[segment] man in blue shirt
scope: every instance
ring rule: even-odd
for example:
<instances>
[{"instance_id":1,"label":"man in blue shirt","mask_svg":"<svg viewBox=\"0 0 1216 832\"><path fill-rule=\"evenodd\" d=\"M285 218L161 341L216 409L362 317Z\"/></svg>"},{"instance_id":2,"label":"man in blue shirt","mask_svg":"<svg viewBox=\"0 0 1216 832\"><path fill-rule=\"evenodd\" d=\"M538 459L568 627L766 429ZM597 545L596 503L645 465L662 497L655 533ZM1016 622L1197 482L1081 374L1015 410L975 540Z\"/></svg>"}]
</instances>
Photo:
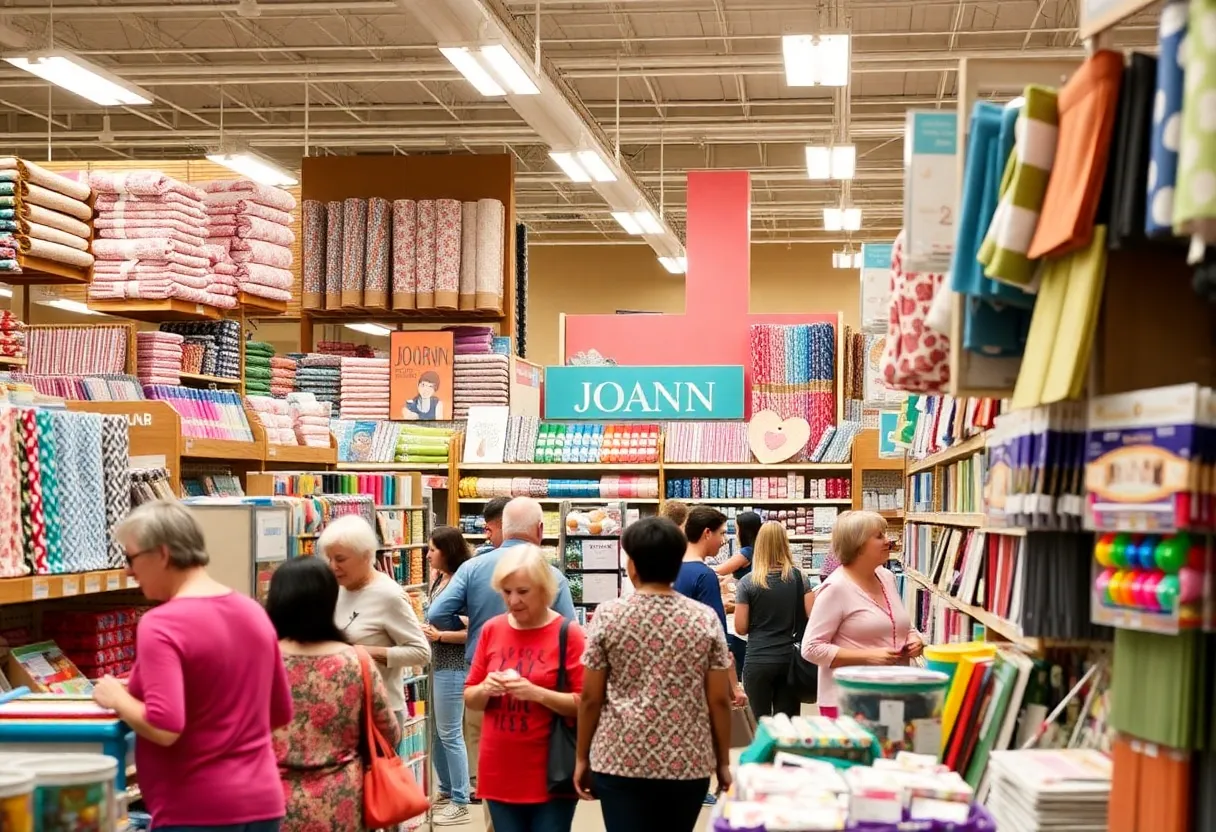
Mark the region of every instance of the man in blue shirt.
<instances>
[{"instance_id":1,"label":"man in blue shirt","mask_svg":"<svg viewBox=\"0 0 1216 832\"><path fill-rule=\"evenodd\" d=\"M466 666L471 664L482 628L490 619L508 612L501 594L493 588L491 581L496 566L508 549L522 545L540 545L543 539L543 510L537 501L524 496L509 500L502 512L501 523L502 542L499 547L470 559L459 567L442 593L433 600L427 613L427 621L438 630L449 631L461 629L460 615L466 616L468 634L465 653ZM465 708L464 729L471 781L475 784L483 712ZM567 619L574 620L575 613L568 582L556 567L551 566L558 581L558 593L551 607ZM487 832L492 832L492 826L487 823Z\"/></svg>"},{"instance_id":2,"label":"man in blue shirt","mask_svg":"<svg viewBox=\"0 0 1216 832\"><path fill-rule=\"evenodd\" d=\"M504 510L510 499L506 497L496 497L486 503L483 509L483 518L485 527L486 541L476 547L474 556L480 556L496 549L503 544L502 518Z\"/></svg>"}]
</instances>

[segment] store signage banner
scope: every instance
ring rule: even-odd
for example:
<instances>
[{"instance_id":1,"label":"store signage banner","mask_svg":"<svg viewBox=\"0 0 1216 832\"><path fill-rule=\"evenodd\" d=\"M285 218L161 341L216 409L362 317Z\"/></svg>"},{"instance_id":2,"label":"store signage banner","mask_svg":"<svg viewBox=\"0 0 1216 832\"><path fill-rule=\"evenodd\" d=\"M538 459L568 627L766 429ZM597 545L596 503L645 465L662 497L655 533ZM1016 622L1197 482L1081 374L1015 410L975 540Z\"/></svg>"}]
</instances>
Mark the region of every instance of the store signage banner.
<instances>
[{"instance_id":1,"label":"store signage banner","mask_svg":"<svg viewBox=\"0 0 1216 832\"><path fill-rule=\"evenodd\" d=\"M745 411L744 374L742 365L716 366L550 366L545 369L544 415L547 420L685 420L742 419Z\"/></svg>"},{"instance_id":2,"label":"store signage banner","mask_svg":"<svg viewBox=\"0 0 1216 832\"><path fill-rule=\"evenodd\" d=\"M448 420L452 418L454 367L454 337L451 331L393 331L390 337L390 371L389 390L390 418L397 420Z\"/></svg>"},{"instance_id":3,"label":"store signage banner","mask_svg":"<svg viewBox=\"0 0 1216 832\"><path fill-rule=\"evenodd\" d=\"M910 110L906 117L905 154L905 238L903 265L907 272L948 272L954 248L958 190L958 118L955 112Z\"/></svg>"},{"instance_id":4,"label":"store signage banner","mask_svg":"<svg viewBox=\"0 0 1216 832\"><path fill-rule=\"evenodd\" d=\"M862 329L868 332L885 333L887 329L891 294L890 289L890 272L893 244L889 243L862 244L861 293Z\"/></svg>"}]
</instances>

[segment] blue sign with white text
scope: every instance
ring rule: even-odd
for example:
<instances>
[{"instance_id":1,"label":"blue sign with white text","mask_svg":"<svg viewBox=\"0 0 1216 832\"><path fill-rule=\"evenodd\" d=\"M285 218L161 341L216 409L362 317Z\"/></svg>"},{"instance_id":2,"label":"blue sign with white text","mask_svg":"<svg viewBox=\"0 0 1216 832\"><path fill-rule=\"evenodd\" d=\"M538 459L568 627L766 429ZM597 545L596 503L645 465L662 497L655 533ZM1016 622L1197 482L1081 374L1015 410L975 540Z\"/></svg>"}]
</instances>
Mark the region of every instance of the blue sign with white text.
<instances>
[{"instance_id":1,"label":"blue sign with white text","mask_svg":"<svg viewBox=\"0 0 1216 832\"><path fill-rule=\"evenodd\" d=\"M545 368L544 418L552 420L738 420L744 417L744 373L741 365L713 365L709 366L551 366Z\"/></svg>"}]
</instances>

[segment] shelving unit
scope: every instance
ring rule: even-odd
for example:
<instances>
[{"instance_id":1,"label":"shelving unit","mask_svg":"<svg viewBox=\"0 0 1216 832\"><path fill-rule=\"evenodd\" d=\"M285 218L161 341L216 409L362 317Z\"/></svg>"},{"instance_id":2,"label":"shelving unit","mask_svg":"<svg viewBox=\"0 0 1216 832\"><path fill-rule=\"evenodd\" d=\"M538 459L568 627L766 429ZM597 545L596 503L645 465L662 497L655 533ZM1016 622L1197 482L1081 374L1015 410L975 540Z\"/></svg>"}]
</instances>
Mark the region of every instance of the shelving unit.
<instances>
[{"instance_id":1,"label":"shelving unit","mask_svg":"<svg viewBox=\"0 0 1216 832\"><path fill-rule=\"evenodd\" d=\"M242 383L241 378L231 378L201 374L186 373L182 372L180 376L184 386L200 385L205 387L228 388L240 388Z\"/></svg>"},{"instance_id":2,"label":"shelving unit","mask_svg":"<svg viewBox=\"0 0 1216 832\"><path fill-rule=\"evenodd\" d=\"M982 608L964 603L942 591L926 576L916 570L905 568L903 573L915 583L953 608L965 614L984 625L987 631L996 635L1006 641L1033 652L1039 652L1043 646L1043 640L1023 637L1019 628L1011 622L1005 620Z\"/></svg>"},{"instance_id":3,"label":"shelving unit","mask_svg":"<svg viewBox=\"0 0 1216 832\"><path fill-rule=\"evenodd\" d=\"M224 315L223 311L216 307L174 299L163 300L91 300L88 304L90 310L120 317L152 323L175 321L211 321L220 320Z\"/></svg>"},{"instance_id":4,"label":"shelving unit","mask_svg":"<svg viewBox=\"0 0 1216 832\"><path fill-rule=\"evenodd\" d=\"M137 588L139 583L132 577L126 575L124 569L57 575L41 575L0 579L0 605L98 594Z\"/></svg>"}]
</instances>

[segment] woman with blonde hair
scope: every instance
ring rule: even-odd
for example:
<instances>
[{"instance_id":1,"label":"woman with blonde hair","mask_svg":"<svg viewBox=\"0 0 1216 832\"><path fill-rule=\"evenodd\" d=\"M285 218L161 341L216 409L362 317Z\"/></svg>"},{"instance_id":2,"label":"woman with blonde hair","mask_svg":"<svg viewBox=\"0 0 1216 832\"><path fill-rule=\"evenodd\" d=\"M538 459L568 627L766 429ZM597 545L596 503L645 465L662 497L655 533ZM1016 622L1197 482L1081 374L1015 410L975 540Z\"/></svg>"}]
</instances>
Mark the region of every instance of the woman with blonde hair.
<instances>
[{"instance_id":1,"label":"woman with blonde hair","mask_svg":"<svg viewBox=\"0 0 1216 832\"><path fill-rule=\"evenodd\" d=\"M894 574L884 566L890 556L890 544L886 537L887 523L881 515L871 511L848 511L840 515L833 530L832 547L841 565L819 586L802 645L802 655L819 667L819 713L831 717L837 716L837 693L833 678L833 668L863 665L875 666L905 664L924 650L923 639L913 628L896 586Z\"/></svg>"},{"instance_id":2,"label":"woman with blonde hair","mask_svg":"<svg viewBox=\"0 0 1216 832\"><path fill-rule=\"evenodd\" d=\"M736 590L735 627L737 632L748 637L743 675L743 685L756 717L784 714L795 717L800 711L800 693L790 682L790 667L796 642L796 631L800 619L810 614L812 598L810 584L793 564L786 531L779 523L770 521L762 526L755 540L751 572L740 581Z\"/></svg>"},{"instance_id":3,"label":"woman with blonde hair","mask_svg":"<svg viewBox=\"0 0 1216 832\"><path fill-rule=\"evenodd\" d=\"M480 740L477 795L485 801L494 827L499 832L569 832L578 800L572 785L569 795L551 795L547 775L549 740L555 716L572 719L577 715L584 674L582 659L585 641L581 628L550 608L558 594L558 578L537 546L528 544L508 548L497 563L491 579L493 588L502 594L508 612L488 620L481 628L465 687L465 707L485 713Z\"/></svg>"}]
</instances>

